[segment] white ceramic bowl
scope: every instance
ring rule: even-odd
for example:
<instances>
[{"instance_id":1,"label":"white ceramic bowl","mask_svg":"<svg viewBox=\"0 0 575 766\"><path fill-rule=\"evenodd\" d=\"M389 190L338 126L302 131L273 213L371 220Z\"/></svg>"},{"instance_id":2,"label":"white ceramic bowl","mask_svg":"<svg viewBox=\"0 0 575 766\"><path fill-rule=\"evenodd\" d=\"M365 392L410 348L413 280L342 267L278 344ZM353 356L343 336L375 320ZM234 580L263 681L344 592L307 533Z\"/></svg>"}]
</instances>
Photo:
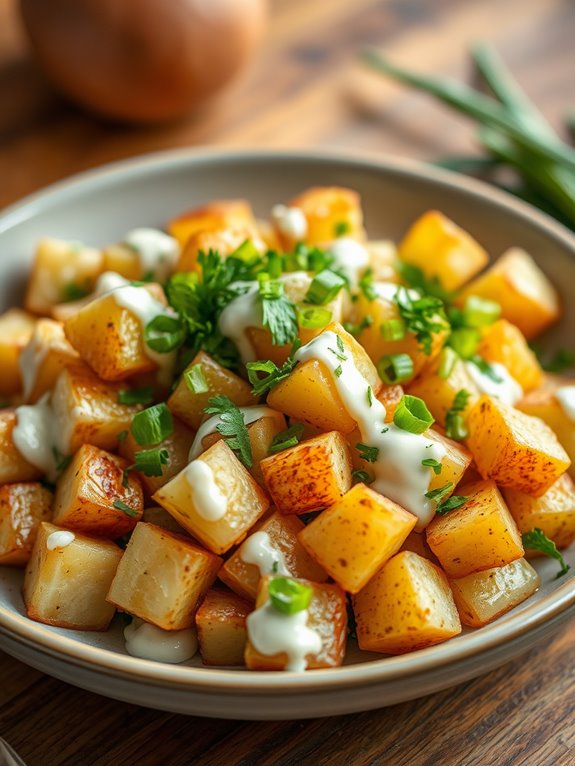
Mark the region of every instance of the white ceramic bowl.
<instances>
[{"instance_id":1,"label":"white ceramic bowl","mask_svg":"<svg viewBox=\"0 0 575 766\"><path fill-rule=\"evenodd\" d=\"M276 152L212 153L182 151L154 155L109 166L52 186L4 212L0 217L0 310L17 303L36 240L45 234L103 245L119 238L128 230L139 225L163 225L170 216L213 198L250 198L257 212L265 216L273 205L310 186L336 184L352 187L362 194L367 228L372 238L399 238L413 219L429 208L440 209L472 233L495 257L512 244L531 252L561 291L567 312L561 327L549 336L553 346L572 335L575 324L575 236L543 214L483 184L433 168L395 160L351 159L335 155ZM68 682L114 698L161 709L204 716L249 719L285 719L332 715L371 709L422 696L476 676L506 662L548 636L574 613L575 583L572 573L556 581L556 562L538 561L543 586L533 598L487 627L466 633L446 643L397 658L350 651L346 667L302 673L263 673L201 667L199 661L175 666L132 658L125 654L119 621L108 633L83 633L49 627L26 619L20 594L21 572L0 568L0 647L24 662ZM566 554L575 572L575 551Z\"/></svg>"}]
</instances>

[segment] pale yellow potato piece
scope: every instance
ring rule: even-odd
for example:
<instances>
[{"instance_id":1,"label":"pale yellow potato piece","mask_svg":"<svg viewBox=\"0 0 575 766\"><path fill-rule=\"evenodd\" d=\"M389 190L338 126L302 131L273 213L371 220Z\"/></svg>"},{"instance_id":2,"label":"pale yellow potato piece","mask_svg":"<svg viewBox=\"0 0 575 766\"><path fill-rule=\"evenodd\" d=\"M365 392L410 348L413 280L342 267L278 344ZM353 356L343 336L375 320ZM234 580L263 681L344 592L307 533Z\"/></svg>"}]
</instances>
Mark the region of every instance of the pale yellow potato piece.
<instances>
[{"instance_id":1,"label":"pale yellow potato piece","mask_svg":"<svg viewBox=\"0 0 575 766\"><path fill-rule=\"evenodd\" d=\"M321 513L299 533L298 539L308 552L344 590L354 594L360 591L376 573L399 549L416 524L417 518L389 499L359 483L333 505Z\"/></svg>"},{"instance_id":2,"label":"pale yellow potato piece","mask_svg":"<svg viewBox=\"0 0 575 766\"><path fill-rule=\"evenodd\" d=\"M288 514L299 514L327 507L333 504L351 488L351 461L347 444L342 434L337 431L331 431L265 458L260 464L266 485L274 503L281 512Z\"/></svg>"},{"instance_id":3,"label":"pale yellow potato piece","mask_svg":"<svg viewBox=\"0 0 575 766\"><path fill-rule=\"evenodd\" d=\"M471 627L480 627L487 624L527 599L538 590L540 583L539 575L523 557L504 566L474 573L458 579L451 579L450 584L462 623Z\"/></svg>"},{"instance_id":4,"label":"pale yellow potato piece","mask_svg":"<svg viewBox=\"0 0 575 766\"><path fill-rule=\"evenodd\" d=\"M35 317L20 309L13 308L0 315L0 368L3 372L0 376L0 396L4 397L14 395L20 392L22 387L22 381L19 363L19 358L22 350L28 343L32 335L36 321Z\"/></svg>"},{"instance_id":5,"label":"pale yellow potato piece","mask_svg":"<svg viewBox=\"0 0 575 766\"><path fill-rule=\"evenodd\" d=\"M234 253L245 241L250 241L256 250L261 253L266 251L267 247L260 235L259 226L245 224L230 226L216 225L212 227L200 230L192 234L187 241L179 257L176 267L177 272L191 272L202 273L199 258L200 253L207 255L210 250L217 251L221 258L226 258Z\"/></svg>"},{"instance_id":6,"label":"pale yellow potato piece","mask_svg":"<svg viewBox=\"0 0 575 766\"><path fill-rule=\"evenodd\" d=\"M26 570L23 589L23 596L28 617L52 625L72 629L101 631L107 629L115 611L115 607L106 601L106 596L122 555L122 550L110 541L97 539L75 533L74 540L66 546L48 550L47 542L51 534L63 530L54 525L42 521L39 527L31 557Z\"/></svg>"},{"instance_id":7,"label":"pale yellow potato piece","mask_svg":"<svg viewBox=\"0 0 575 766\"><path fill-rule=\"evenodd\" d=\"M7 484L0 486L0 565L25 566L30 557L39 525L43 521L50 521L52 513L53 494L39 483L34 482L22 483Z\"/></svg>"},{"instance_id":8,"label":"pale yellow potato piece","mask_svg":"<svg viewBox=\"0 0 575 766\"><path fill-rule=\"evenodd\" d=\"M461 632L461 623L446 576L439 568L425 558L411 551L403 551L390 559L369 583L353 599L353 606L357 627L358 644L362 650L391 654L403 654L447 640Z\"/></svg>"},{"instance_id":9,"label":"pale yellow potato piece","mask_svg":"<svg viewBox=\"0 0 575 766\"><path fill-rule=\"evenodd\" d=\"M464 445L449 438L439 431L433 428L423 433L425 438L430 440L430 443L437 443L443 446L445 450L445 454L441 461L441 471L438 475L430 469L431 475L429 486L429 490L433 490L444 486L450 482L455 486L459 484L472 461L472 457L470 453ZM454 492L445 495L445 498Z\"/></svg>"},{"instance_id":10,"label":"pale yellow potato piece","mask_svg":"<svg viewBox=\"0 0 575 766\"><path fill-rule=\"evenodd\" d=\"M27 346L23 349L19 360L24 386L24 397L27 402L34 403L43 395L54 387L56 381L61 372L69 365L77 363L79 359L78 353L72 347L65 336L63 326L54 320L42 318L37 321Z\"/></svg>"},{"instance_id":11,"label":"pale yellow potato piece","mask_svg":"<svg viewBox=\"0 0 575 766\"><path fill-rule=\"evenodd\" d=\"M219 440L197 459L206 463L212 471L216 485L228 503L225 514L218 520L207 519L198 512L192 489L186 477L186 468L180 472L154 494L153 499L172 514L176 521L214 553L224 553L244 538L249 530L267 510L270 504L268 497L255 481L224 440Z\"/></svg>"},{"instance_id":12,"label":"pale yellow potato piece","mask_svg":"<svg viewBox=\"0 0 575 766\"><path fill-rule=\"evenodd\" d=\"M42 477L42 471L27 461L15 447L12 435L17 423L16 413L11 409L0 410L0 484L18 482L32 481Z\"/></svg>"},{"instance_id":13,"label":"pale yellow potato piece","mask_svg":"<svg viewBox=\"0 0 575 766\"><path fill-rule=\"evenodd\" d=\"M494 482L490 481L481 481L474 484L458 487L457 494L469 498L463 505L442 515L436 515L427 528L426 533L427 542L443 568L450 577L457 578L476 572L507 564L523 556L524 552L520 533L511 514Z\"/></svg>"},{"instance_id":14,"label":"pale yellow potato piece","mask_svg":"<svg viewBox=\"0 0 575 766\"><path fill-rule=\"evenodd\" d=\"M244 654L247 640L246 625L246 617L253 608L252 604L231 591L218 587L209 589L195 616L199 648L203 664L211 666L235 666L244 664Z\"/></svg>"},{"instance_id":15,"label":"pale yellow potato piece","mask_svg":"<svg viewBox=\"0 0 575 766\"><path fill-rule=\"evenodd\" d=\"M534 352L530 349L524 336L518 328L505 319L500 319L483 330L477 353L489 362L502 364L525 391L529 391L541 385L543 381L543 371Z\"/></svg>"},{"instance_id":16,"label":"pale yellow potato piece","mask_svg":"<svg viewBox=\"0 0 575 766\"><path fill-rule=\"evenodd\" d=\"M429 410L438 424L444 427L446 414L453 405L455 397L460 390L466 390L469 394L468 403L463 413L464 417L480 396L479 390L469 374L462 359L457 359L448 377L444 379L438 376L439 358L434 363L424 370L420 376L407 386L407 393L420 398L424 400Z\"/></svg>"},{"instance_id":17,"label":"pale yellow potato piece","mask_svg":"<svg viewBox=\"0 0 575 766\"><path fill-rule=\"evenodd\" d=\"M194 626L194 614L204 595L215 580L222 562L220 558L194 544L185 538L149 523L139 522L134 530L107 595L108 601L119 608L165 630L178 630Z\"/></svg>"},{"instance_id":18,"label":"pale yellow potato piece","mask_svg":"<svg viewBox=\"0 0 575 766\"><path fill-rule=\"evenodd\" d=\"M192 236L204 230L208 231L214 229L243 228L256 229L256 222L249 202L241 199L233 200L214 200L200 207L192 209L181 214L169 221L167 227L169 234L178 240L180 245L183 249Z\"/></svg>"}]
</instances>

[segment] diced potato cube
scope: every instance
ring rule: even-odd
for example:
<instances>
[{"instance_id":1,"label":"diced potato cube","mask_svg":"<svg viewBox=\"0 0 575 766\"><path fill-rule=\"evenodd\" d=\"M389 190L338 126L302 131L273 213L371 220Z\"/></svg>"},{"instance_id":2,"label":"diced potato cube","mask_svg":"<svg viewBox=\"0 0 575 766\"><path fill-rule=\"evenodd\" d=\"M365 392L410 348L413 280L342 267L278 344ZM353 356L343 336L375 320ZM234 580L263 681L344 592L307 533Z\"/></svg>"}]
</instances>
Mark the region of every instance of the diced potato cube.
<instances>
[{"instance_id":1,"label":"diced potato cube","mask_svg":"<svg viewBox=\"0 0 575 766\"><path fill-rule=\"evenodd\" d=\"M203 664L211 666L231 666L244 664L244 654L247 640L246 625L246 617L252 609L252 604L231 591L220 588L212 588L207 593L195 616L198 638L199 648Z\"/></svg>"},{"instance_id":2,"label":"diced potato cube","mask_svg":"<svg viewBox=\"0 0 575 766\"><path fill-rule=\"evenodd\" d=\"M226 395L237 405L241 407L256 404L257 401L251 392L251 385L229 370L223 367L210 356L201 350L188 366L180 378L176 387L167 402L168 406L173 413L192 429L197 431L205 417L204 409L208 406L208 400L215 395ZM200 366L208 388L206 392L196 393L188 387L184 374L197 365Z\"/></svg>"},{"instance_id":3,"label":"diced potato cube","mask_svg":"<svg viewBox=\"0 0 575 766\"><path fill-rule=\"evenodd\" d=\"M114 606L106 601L106 596L122 555L122 550L112 542L89 537L76 533L70 533L43 521L39 527L31 557L26 570L23 589L23 596L28 617L44 623L70 629L102 631L107 629L115 611ZM54 538L55 533L60 539Z\"/></svg>"},{"instance_id":4,"label":"diced potato cube","mask_svg":"<svg viewBox=\"0 0 575 766\"><path fill-rule=\"evenodd\" d=\"M168 221L167 230L177 240L183 249L192 236L204 230L241 228L245 227L256 229L256 224L252 210L248 202L242 199L234 200L215 200L203 206L187 211Z\"/></svg>"},{"instance_id":5,"label":"diced potato cube","mask_svg":"<svg viewBox=\"0 0 575 766\"><path fill-rule=\"evenodd\" d=\"M132 530L143 512L143 492L138 478L131 471L125 476L124 471L129 466L126 460L91 445L83 445L74 456L69 465L58 479L54 504L54 523L67 528L104 537L117 538Z\"/></svg>"},{"instance_id":6,"label":"diced potato cube","mask_svg":"<svg viewBox=\"0 0 575 766\"><path fill-rule=\"evenodd\" d=\"M377 397L378 400L384 405L386 412L385 422L388 423L393 421L394 414L396 409L404 395L404 391L402 385L383 385Z\"/></svg>"},{"instance_id":7,"label":"diced potato cube","mask_svg":"<svg viewBox=\"0 0 575 766\"><path fill-rule=\"evenodd\" d=\"M356 191L342 187L313 187L308 189L289 201L288 207L300 209L305 217L307 224L307 231L303 241L311 245L324 244L335 239L341 230L347 236L360 240L365 240L365 231L363 225L363 216L360 197ZM276 231L279 239L285 250L292 250L298 238L294 238L280 223L276 222Z\"/></svg>"},{"instance_id":8,"label":"diced potato cube","mask_svg":"<svg viewBox=\"0 0 575 766\"><path fill-rule=\"evenodd\" d=\"M24 566L29 560L39 525L43 521L49 521L52 514L52 493L40 484L40 483L23 483L5 484L0 487L0 565Z\"/></svg>"},{"instance_id":9,"label":"diced potato cube","mask_svg":"<svg viewBox=\"0 0 575 766\"><path fill-rule=\"evenodd\" d=\"M122 380L134 374L157 370L158 365L146 352L142 324L135 314L117 303L113 294L106 294L91 301L65 322L64 328L67 338L80 355L101 378L109 381ZM165 297L161 286L153 284L138 289L148 290L158 302L165 303Z\"/></svg>"},{"instance_id":10,"label":"diced potato cube","mask_svg":"<svg viewBox=\"0 0 575 766\"><path fill-rule=\"evenodd\" d=\"M373 579L352 600L356 620L358 641L360 649L391 654L401 654L419 649L447 640L461 632L460 620L447 579L442 571L428 560L410 551L403 551L390 559Z\"/></svg>"},{"instance_id":11,"label":"diced potato cube","mask_svg":"<svg viewBox=\"0 0 575 766\"><path fill-rule=\"evenodd\" d=\"M390 282L399 282L399 275L396 267L398 262L397 249L395 243L389 240L370 240L364 244L368 250L370 261L370 267L375 281Z\"/></svg>"},{"instance_id":12,"label":"diced potato cube","mask_svg":"<svg viewBox=\"0 0 575 766\"><path fill-rule=\"evenodd\" d=\"M219 573L220 579L234 591L252 602L256 599L258 585L262 575L272 574L265 568L272 558L278 562L278 570L285 569L291 576L319 582L324 582L328 578L324 571L307 552L298 539L298 533L304 529L304 523L295 516L282 514L276 511L257 526L241 547L228 558ZM252 538L253 534L257 534L261 545L255 548L262 553L261 565L246 562L242 557L245 553L245 546ZM266 551L271 549L273 555L265 558Z\"/></svg>"},{"instance_id":13,"label":"diced potato cube","mask_svg":"<svg viewBox=\"0 0 575 766\"><path fill-rule=\"evenodd\" d=\"M331 506L351 488L351 461L347 444L343 436L337 431L331 431L270 456L261 461L261 469L268 489L276 506L284 513L293 513L298 514Z\"/></svg>"},{"instance_id":14,"label":"diced potato cube","mask_svg":"<svg viewBox=\"0 0 575 766\"><path fill-rule=\"evenodd\" d=\"M480 627L487 624L527 599L539 589L540 579L537 573L523 557L504 566L490 569L450 581L452 592L463 624L472 627Z\"/></svg>"},{"instance_id":15,"label":"diced potato cube","mask_svg":"<svg viewBox=\"0 0 575 766\"><path fill-rule=\"evenodd\" d=\"M399 245L399 255L400 259L421 269L427 278L437 277L446 290L457 290L486 266L488 262L488 254L470 235L441 213L437 211L429 211L420 217L411 227Z\"/></svg>"},{"instance_id":16,"label":"diced potato cube","mask_svg":"<svg viewBox=\"0 0 575 766\"><path fill-rule=\"evenodd\" d=\"M118 445L118 434L129 429L133 416L141 408L118 403L119 392L127 388L121 384L102 381L87 365L77 363L64 369L56 381L51 400L52 406L59 429L63 453L75 453L84 443L107 450L115 450Z\"/></svg>"},{"instance_id":17,"label":"diced potato cube","mask_svg":"<svg viewBox=\"0 0 575 766\"><path fill-rule=\"evenodd\" d=\"M544 494L537 498L509 488L503 490L504 498L520 532L525 533L537 528L541 529L547 537L554 541L558 548L564 548L570 545L575 538L575 486L572 479L567 474L563 474Z\"/></svg>"},{"instance_id":18,"label":"diced potato cube","mask_svg":"<svg viewBox=\"0 0 575 766\"><path fill-rule=\"evenodd\" d=\"M0 484L9 483L31 481L41 478L43 472L27 461L14 445L12 435L17 423L17 415L12 409L0 410Z\"/></svg>"},{"instance_id":19,"label":"diced potato cube","mask_svg":"<svg viewBox=\"0 0 575 766\"><path fill-rule=\"evenodd\" d=\"M299 533L299 540L309 553L345 591L356 593L361 590L387 560L397 553L407 536L416 524L417 518L392 501L359 483L333 505L321 513Z\"/></svg>"},{"instance_id":20,"label":"diced potato cube","mask_svg":"<svg viewBox=\"0 0 575 766\"><path fill-rule=\"evenodd\" d=\"M222 562L219 557L195 545L187 539L152 524L140 522L135 528L110 587L107 599L121 610L128 612L165 630L177 630L192 627L197 606L214 581Z\"/></svg>"},{"instance_id":21,"label":"diced potato cube","mask_svg":"<svg viewBox=\"0 0 575 766\"><path fill-rule=\"evenodd\" d=\"M442 379L438 374L439 364L437 360L407 387L407 392L424 400L429 410L439 425L445 426L445 418L448 411L453 405L456 394L461 390L466 390L470 394L467 406L463 414L467 413L472 405L479 399L480 392L467 370L465 364L461 359L457 359L448 377Z\"/></svg>"},{"instance_id":22,"label":"diced potato cube","mask_svg":"<svg viewBox=\"0 0 575 766\"><path fill-rule=\"evenodd\" d=\"M156 449L165 450L169 453L167 462L161 466L162 476L148 476L138 471L139 478L150 496L187 466L189 453L194 439L194 433L176 417L173 417L173 429L169 436L153 448ZM130 430L129 429L126 438L121 442L119 450L120 454L129 461L130 465L135 464L136 453L149 449L138 444Z\"/></svg>"},{"instance_id":23,"label":"diced potato cube","mask_svg":"<svg viewBox=\"0 0 575 766\"><path fill-rule=\"evenodd\" d=\"M500 304L503 318L516 325L528 340L538 335L559 319L561 312L560 302L557 291L529 254L520 248L511 248L504 253L486 272L467 286L458 298L462 304L469 296L474 295L495 301Z\"/></svg>"},{"instance_id":24,"label":"diced potato cube","mask_svg":"<svg viewBox=\"0 0 575 766\"><path fill-rule=\"evenodd\" d=\"M525 391L529 391L540 386L543 380L543 371L537 359L520 330L505 319L500 319L483 330L482 336L477 352L485 359L490 362L499 363L505 366L511 375L521 386Z\"/></svg>"},{"instance_id":25,"label":"diced potato cube","mask_svg":"<svg viewBox=\"0 0 575 766\"><path fill-rule=\"evenodd\" d=\"M294 418L311 424L325 431L337 430L345 434L350 433L356 428L356 422L347 411L339 394L332 375L322 362L312 359L297 365L287 378L283 380L271 390L267 400L269 406ZM344 330L342 326L335 322L325 327L324 331L333 332L341 338L346 349L353 359L355 365L371 387L375 396L379 394L382 385L376 370L368 355L355 338Z\"/></svg>"},{"instance_id":26,"label":"diced potato cube","mask_svg":"<svg viewBox=\"0 0 575 766\"><path fill-rule=\"evenodd\" d=\"M19 358L22 350L28 343L32 335L36 319L29 314L17 308L13 308L0 315L0 368L2 372L0 379L0 397L11 396L20 392L22 385L22 380L19 363Z\"/></svg>"},{"instance_id":27,"label":"diced potato cube","mask_svg":"<svg viewBox=\"0 0 575 766\"><path fill-rule=\"evenodd\" d=\"M345 593L336 585L299 580L313 589L313 595L308 610L306 626L320 635L321 641L321 650L316 654L307 656L307 669L333 667L341 665L344 657L347 634L347 611ZM248 641L245 653L245 663L250 670L284 670L289 661L286 652L268 655L257 650L250 638L250 630L248 621ZM263 577L260 582L256 602L256 609L263 607L268 601L268 586L273 577Z\"/></svg>"},{"instance_id":28,"label":"diced potato cube","mask_svg":"<svg viewBox=\"0 0 575 766\"><path fill-rule=\"evenodd\" d=\"M165 509L159 506L150 506L144 509L143 515L141 520L144 522L149 523L185 537L188 536L187 531L176 522L172 515L168 513Z\"/></svg>"},{"instance_id":29,"label":"diced potato cube","mask_svg":"<svg viewBox=\"0 0 575 766\"><path fill-rule=\"evenodd\" d=\"M215 251L223 258L230 256L246 241L250 241L258 252L265 252L266 246L253 226L244 225L235 227L217 226L212 228L199 230L191 235L181 253L175 271L182 272L201 272L198 255L202 252L207 255L210 250Z\"/></svg>"},{"instance_id":30,"label":"diced potato cube","mask_svg":"<svg viewBox=\"0 0 575 766\"><path fill-rule=\"evenodd\" d=\"M103 268L101 251L77 243L50 238L44 238L38 243L25 299L25 308L29 311L42 315L48 315L54 305L91 292Z\"/></svg>"},{"instance_id":31,"label":"diced potato cube","mask_svg":"<svg viewBox=\"0 0 575 766\"><path fill-rule=\"evenodd\" d=\"M455 486L461 481L467 469L471 465L472 457L468 450L461 444L447 437L435 429L430 429L423 434L429 441L442 445L445 450L445 454L441 461L441 470L438 475L432 470L429 488L430 491L437 489L450 482Z\"/></svg>"},{"instance_id":32,"label":"diced potato cube","mask_svg":"<svg viewBox=\"0 0 575 766\"><path fill-rule=\"evenodd\" d=\"M203 478L200 489L196 489L199 483L190 483L188 477L191 463L154 494L153 499L172 514L180 524L214 553L224 553L244 538L248 531L267 510L270 504L267 496L251 476L224 440L219 440L197 459L205 465L213 479L213 492L224 505L224 515L216 519L212 518L206 507L208 501L205 496L211 491Z\"/></svg>"},{"instance_id":33,"label":"diced potato cube","mask_svg":"<svg viewBox=\"0 0 575 766\"><path fill-rule=\"evenodd\" d=\"M468 499L463 505L443 515L436 515L427 528L426 532L427 542L450 578L458 578L476 572L508 564L524 555L521 537L514 520L494 482L490 481L480 481L475 484L460 487L457 492Z\"/></svg>"},{"instance_id":34,"label":"diced potato cube","mask_svg":"<svg viewBox=\"0 0 575 766\"><path fill-rule=\"evenodd\" d=\"M468 416L469 437L467 443L479 471L484 478L491 478L501 486L514 488L535 496L541 496L570 466L570 459L552 431L542 420L527 415L484 394L474 406Z\"/></svg>"},{"instance_id":35,"label":"diced potato cube","mask_svg":"<svg viewBox=\"0 0 575 766\"><path fill-rule=\"evenodd\" d=\"M28 344L22 351L19 362L23 381L23 394L26 402L36 403L40 397L54 387L56 380L65 367L78 362L79 358L78 354L66 339L62 325L50 319L39 319L36 324Z\"/></svg>"},{"instance_id":36,"label":"diced potato cube","mask_svg":"<svg viewBox=\"0 0 575 766\"><path fill-rule=\"evenodd\" d=\"M407 537L402 544L400 551L411 551L428 560L439 567L439 562L437 558L433 553L427 543L425 535L417 532L413 531Z\"/></svg>"}]
</instances>

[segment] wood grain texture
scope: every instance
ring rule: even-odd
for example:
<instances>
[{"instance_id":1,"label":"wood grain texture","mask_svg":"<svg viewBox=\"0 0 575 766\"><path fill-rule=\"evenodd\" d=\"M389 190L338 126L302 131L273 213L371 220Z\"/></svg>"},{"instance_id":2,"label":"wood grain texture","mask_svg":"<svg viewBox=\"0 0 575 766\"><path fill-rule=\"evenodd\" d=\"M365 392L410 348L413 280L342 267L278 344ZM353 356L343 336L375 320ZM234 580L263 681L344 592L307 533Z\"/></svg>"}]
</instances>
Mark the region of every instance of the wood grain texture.
<instances>
[{"instance_id":1,"label":"wood grain texture","mask_svg":"<svg viewBox=\"0 0 575 766\"><path fill-rule=\"evenodd\" d=\"M28 57L12 0L0 0L0 207L63 176L109 161L164 148L195 145L288 147L315 146L345 148L349 152L388 152L429 159L443 154L473 150L473 131L469 124L418 95L366 72L356 62L356 51L365 44L380 45L401 64L460 77L469 77L468 44L481 37L494 42L531 97L556 127L566 110L573 102L575 6L570 0L388 0L274 0L268 36L257 58L217 101L180 123L142 129L96 121L50 92ZM193 764L209 766L334 766L572 766L575 762L575 685L574 672L575 626L570 625L545 646L484 677L427 698L378 711L335 718L281 723L255 723L187 718L114 702L56 681L0 653L0 732L32 766L175 766Z\"/></svg>"}]
</instances>

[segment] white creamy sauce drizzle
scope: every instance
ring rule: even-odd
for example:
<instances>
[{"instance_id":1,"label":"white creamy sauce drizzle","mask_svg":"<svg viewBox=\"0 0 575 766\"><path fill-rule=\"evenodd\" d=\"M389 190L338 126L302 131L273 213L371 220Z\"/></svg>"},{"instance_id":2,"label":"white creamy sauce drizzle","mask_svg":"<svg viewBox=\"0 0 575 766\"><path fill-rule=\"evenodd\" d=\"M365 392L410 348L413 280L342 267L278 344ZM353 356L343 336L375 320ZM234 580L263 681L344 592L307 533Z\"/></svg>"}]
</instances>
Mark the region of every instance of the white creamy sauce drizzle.
<instances>
[{"instance_id":1,"label":"white creamy sauce drizzle","mask_svg":"<svg viewBox=\"0 0 575 766\"><path fill-rule=\"evenodd\" d=\"M50 394L46 393L35 405L24 405L17 407L15 411L17 422L12 434L12 439L16 448L27 461L39 469L51 480L55 480L57 475L56 458L54 452L54 441L57 430L52 409L49 402Z\"/></svg>"},{"instance_id":2,"label":"white creamy sauce drizzle","mask_svg":"<svg viewBox=\"0 0 575 766\"><path fill-rule=\"evenodd\" d=\"M65 530L58 530L58 531L51 533L46 540L46 546L48 550L53 550L66 547L74 541L75 535L73 532Z\"/></svg>"},{"instance_id":3,"label":"white creamy sauce drizzle","mask_svg":"<svg viewBox=\"0 0 575 766\"><path fill-rule=\"evenodd\" d=\"M216 432L217 428L221 421L220 415L214 415L200 425L189 452L188 460L191 461L198 457L204 450L202 443L204 438L208 435ZM239 409L244 418L244 422L246 426L264 417L272 417L276 419L285 427L285 422L282 414L266 406L253 406L251 407L240 407Z\"/></svg>"},{"instance_id":4,"label":"white creamy sauce drizzle","mask_svg":"<svg viewBox=\"0 0 575 766\"><path fill-rule=\"evenodd\" d=\"M322 643L319 633L307 626L308 610L303 610L289 615L280 612L274 608L269 600L247 616L247 631L249 639L254 648L263 655L270 656L285 652L289 658L285 670L290 671L304 671L307 667L307 655L316 655L321 651Z\"/></svg>"},{"instance_id":5,"label":"white creamy sauce drizzle","mask_svg":"<svg viewBox=\"0 0 575 766\"><path fill-rule=\"evenodd\" d=\"M289 207L277 204L273 207L271 213L273 219L281 233L297 242L302 240L306 237L308 230L308 226L306 217L304 213L300 208L294 207Z\"/></svg>"},{"instance_id":6,"label":"white creamy sauce drizzle","mask_svg":"<svg viewBox=\"0 0 575 766\"><path fill-rule=\"evenodd\" d=\"M370 258L367 249L360 243L349 237L340 237L331 243L328 250L330 254L334 257L334 266L342 272L348 279L351 285L355 287L358 283L361 276L368 266Z\"/></svg>"},{"instance_id":7,"label":"white creamy sauce drizzle","mask_svg":"<svg viewBox=\"0 0 575 766\"><path fill-rule=\"evenodd\" d=\"M125 627L124 634L126 649L129 654L139 658L168 663L180 663L193 657L197 651L197 637L194 629L187 629L171 631L167 631L135 617L130 624Z\"/></svg>"},{"instance_id":8,"label":"white creamy sauce drizzle","mask_svg":"<svg viewBox=\"0 0 575 766\"><path fill-rule=\"evenodd\" d=\"M239 551L239 556L245 563L254 565L258 567L261 576L276 574L284 576L291 576L291 573L287 567L283 553L274 546L268 533L264 531L259 531L250 535L244 542Z\"/></svg>"},{"instance_id":9,"label":"white creamy sauce drizzle","mask_svg":"<svg viewBox=\"0 0 575 766\"><path fill-rule=\"evenodd\" d=\"M374 396L370 407L367 395L369 383L356 367L349 349L345 348L345 360L338 357L337 335L331 331L325 331L297 351L295 356L299 361L318 360L330 371L335 386L349 415L356 421L364 444L379 449L376 461L370 465L376 475L372 488L390 498L418 517L417 531L422 530L433 518L435 511L435 503L425 497L431 478L431 469L421 464L423 459L432 458L440 462L445 455L445 448L438 443L432 443L421 434L415 434L399 428L392 423L385 424L386 409ZM341 365L341 375L335 376L335 369Z\"/></svg>"},{"instance_id":10,"label":"white creamy sauce drizzle","mask_svg":"<svg viewBox=\"0 0 575 766\"><path fill-rule=\"evenodd\" d=\"M562 409L567 418L573 422L575 422L575 385L571 385L569 386L563 386L557 389L554 394Z\"/></svg>"},{"instance_id":11,"label":"white creamy sauce drizzle","mask_svg":"<svg viewBox=\"0 0 575 766\"><path fill-rule=\"evenodd\" d=\"M496 381L489 376L482 372L478 366L472 362L466 362L465 364L467 371L479 390L483 393L496 398L506 405L513 406L523 397L523 390L520 384L511 376L506 367L499 363L489 363L491 368L500 381Z\"/></svg>"},{"instance_id":12,"label":"white creamy sauce drizzle","mask_svg":"<svg viewBox=\"0 0 575 766\"><path fill-rule=\"evenodd\" d=\"M202 518L208 521L217 521L225 516L228 506L227 498L218 487L213 472L208 464L201 460L192 460L184 470L184 475L190 489L192 503L195 510Z\"/></svg>"},{"instance_id":13,"label":"white creamy sauce drizzle","mask_svg":"<svg viewBox=\"0 0 575 766\"><path fill-rule=\"evenodd\" d=\"M175 266L179 253L179 245L176 239L157 229L151 228L137 228L129 232L125 237L123 243L133 249L138 256L143 276L150 275L158 281L163 282L170 276Z\"/></svg>"},{"instance_id":14,"label":"white creamy sauce drizzle","mask_svg":"<svg viewBox=\"0 0 575 766\"><path fill-rule=\"evenodd\" d=\"M390 282L374 282L372 287L378 297L390 302L394 302L400 288L405 289L396 283ZM416 300L421 297L419 291L412 289L407 289L407 293L410 298Z\"/></svg>"},{"instance_id":15,"label":"white creamy sauce drizzle","mask_svg":"<svg viewBox=\"0 0 575 766\"><path fill-rule=\"evenodd\" d=\"M40 320L29 342L22 351L19 358L19 365L23 383L23 394L25 400L29 399L37 380L38 373L43 362L50 350L61 350L68 351L70 347L66 345L63 333L61 338L55 337L45 336L41 331L42 320ZM55 334L59 334L57 328ZM50 334L55 335L54 330Z\"/></svg>"}]
</instances>

